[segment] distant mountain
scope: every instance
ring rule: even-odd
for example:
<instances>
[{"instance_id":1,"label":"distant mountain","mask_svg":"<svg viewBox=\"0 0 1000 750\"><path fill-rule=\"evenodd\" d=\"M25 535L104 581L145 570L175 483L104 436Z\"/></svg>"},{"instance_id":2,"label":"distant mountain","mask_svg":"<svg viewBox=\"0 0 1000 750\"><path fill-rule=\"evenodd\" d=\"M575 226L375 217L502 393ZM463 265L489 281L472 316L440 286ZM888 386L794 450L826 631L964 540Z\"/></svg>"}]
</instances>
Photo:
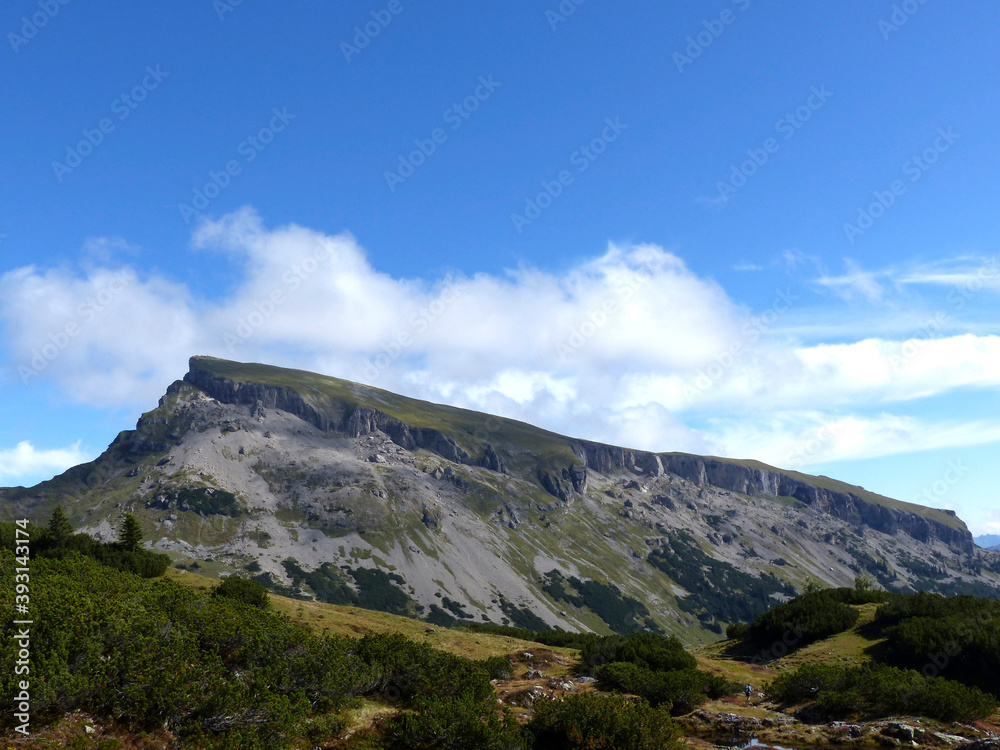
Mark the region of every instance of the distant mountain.
<instances>
[{"instance_id":1,"label":"distant mountain","mask_svg":"<svg viewBox=\"0 0 1000 750\"><path fill-rule=\"evenodd\" d=\"M152 546L211 575L251 574L280 592L425 617L441 625L466 620L619 632L647 629L677 633L691 642L716 638L728 622L747 620L812 583L843 586L864 572L888 587L997 595L1000 554L975 548L971 534L955 513L896 501L829 478L784 471L758 462L632 450L561 436L520 422L412 399L355 383L308 372L194 356L189 371L131 431L122 432L99 458L31 488L0 488L0 518L30 517L43 524L58 503L76 524L99 538L110 538L125 511L137 515Z\"/></svg>"},{"instance_id":2,"label":"distant mountain","mask_svg":"<svg viewBox=\"0 0 1000 750\"><path fill-rule=\"evenodd\" d=\"M1000 535L993 534L992 534L975 537L974 541L977 546L988 549L1000 549Z\"/></svg>"}]
</instances>

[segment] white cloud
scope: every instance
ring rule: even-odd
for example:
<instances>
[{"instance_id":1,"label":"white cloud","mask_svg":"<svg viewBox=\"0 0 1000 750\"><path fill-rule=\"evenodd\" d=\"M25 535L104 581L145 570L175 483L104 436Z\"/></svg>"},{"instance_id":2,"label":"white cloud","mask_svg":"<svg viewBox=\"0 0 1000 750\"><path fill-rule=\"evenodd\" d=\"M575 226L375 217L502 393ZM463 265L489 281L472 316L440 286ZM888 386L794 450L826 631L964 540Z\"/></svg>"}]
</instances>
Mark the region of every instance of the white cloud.
<instances>
[{"instance_id":1,"label":"white cloud","mask_svg":"<svg viewBox=\"0 0 1000 750\"><path fill-rule=\"evenodd\" d=\"M13 448L0 451L0 483L5 484L23 483L28 484L33 483L39 479L49 477L90 459L81 449L79 440L68 448L40 450L34 447L30 441L21 441Z\"/></svg>"},{"instance_id":2,"label":"white cloud","mask_svg":"<svg viewBox=\"0 0 1000 750\"><path fill-rule=\"evenodd\" d=\"M732 457L753 458L783 468L793 468L859 458L872 458L945 448L972 446L1000 441L1000 423L984 421L928 420L885 413L868 416L853 414L841 415L812 411L779 412L764 418L713 420L711 433L717 449Z\"/></svg>"},{"instance_id":3,"label":"white cloud","mask_svg":"<svg viewBox=\"0 0 1000 750\"><path fill-rule=\"evenodd\" d=\"M839 409L840 433L813 462L877 454L878 450L924 450L921 429L955 445L998 438L989 424L927 424L888 414L889 405L968 388L1000 387L1000 337L941 330L836 343L801 344L789 331L815 312L782 292L769 309L755 314L734 302L719 285L692 272L679 257L655 245L609 246L605 253L558 274L525 266L500 274L414 279L397 278L373 268L358 242L348 234L329 236L295 225L268 230L254 211L245 209L199 227L192 241L199 252L214 252L238 270L238 281L223 299L204 299L170 279L110 265L82 270L21 268L0 276L0 313L14 382L51 382L75 400L91 405L151 407L168 384L185 373L189 355L202 354L316 370L415 396L522 419L563 433L637 447L758 457L781 463L826 414ZM845 277L820 276L823 284L850 299L876 300L892 287L850 263ZM794 250L785 257L788 268L819 266L819 260Z\"/></svg>"},{"instance_id":4,"label":"white cloud","mask_svg":"<svg viewBox=\"0 0 1000 750\"><path fill-rule=\"evenodd\" d=\"M881 301L884 291L882 285L876 280L881 274L863 270L858 263L850 259L845 259L845 274L838 276L822 275L815 281L819 285L829 289L847 301L860 297L872 302Z\"/></svg>"}]
</instances>

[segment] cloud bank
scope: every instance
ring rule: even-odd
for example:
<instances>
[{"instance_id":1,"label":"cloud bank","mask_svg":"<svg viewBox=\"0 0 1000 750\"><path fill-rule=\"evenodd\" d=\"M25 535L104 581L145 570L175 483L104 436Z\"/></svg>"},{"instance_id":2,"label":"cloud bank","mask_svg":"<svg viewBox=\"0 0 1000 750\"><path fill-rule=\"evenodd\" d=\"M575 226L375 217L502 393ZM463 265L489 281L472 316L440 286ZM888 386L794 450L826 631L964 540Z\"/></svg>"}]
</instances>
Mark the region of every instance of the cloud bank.
<instances>
[{"instance_id":1,"label":"cloud bank","mask_svg":"<svg viewBox=\"0 0 1000 750\"><path fill-rule=\"evenodd\" d=\"M903 335L832 342L806 339L795 332L803 317L802 288L776 289L772 304L755 311L735 302L717 282L694 273L677 255L655 245L610 245L604 253L558 273L524 266L500 274L448 275L432 279L398 278L374 268L356 239L348 234L329 235L296 225L268 229L251 208L200 225L193 235L193 253L207 253L231 269L238 281L221 296L207 298L171 278L112 262L112 254L92 253L82 269L22 267L0 276L0 312L11 383L53 384L74 400L101 407L129 404L148 409L169 383L185 373L189 355L200 354L314 370L419 397L519 418L562 433L642 448L747 457L792 466L1000 440L1000 427L984 420L921 418L900 411L909 404L958 390L1000 386L1000 337L960 331L955 305L945 305ZM881 304L893 288L926 284L959 288L977 273L972 261L956 267L874 273L849 262L845 276L819 275L812 287L858 304Z\"/></svg>"}]
</instances>

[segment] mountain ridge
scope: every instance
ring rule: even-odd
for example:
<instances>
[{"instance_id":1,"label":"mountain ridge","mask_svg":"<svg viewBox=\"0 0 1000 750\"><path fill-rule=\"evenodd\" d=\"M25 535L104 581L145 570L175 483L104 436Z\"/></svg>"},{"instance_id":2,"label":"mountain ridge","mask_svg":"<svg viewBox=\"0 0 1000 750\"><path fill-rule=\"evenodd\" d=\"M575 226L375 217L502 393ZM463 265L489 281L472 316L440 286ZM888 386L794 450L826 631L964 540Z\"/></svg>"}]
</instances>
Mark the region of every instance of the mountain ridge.
<instances>
[{"instance_id":1,"label":"mountain ridge","mask_svg":"<svg viewBox=\"0 0 1000 750\"><path fill-rule=\"evenodd\" d=\"M682 476L699 485L706 484L741 493L794 497L807 503L818 502L827 505L827 510L848 520L856 519L893 535L898 527L920 541L926 541L932 533L970 553L974 544L972 535L951 511L929 508L887 498L838 481L779 469L757 461L739 460L674 452L651 452L608 445L593 441L569 438L513 420L505 420L549 435L557 441L567 441L570 451L585 462L582 473L573 476L572 463L561 477L545 472L539 478L545 490L562 500L567 500L567 481L577 493L586 488L586 468L591 467L603 474L614 468L657 476L667 471ZM349 414L347 424L337 425L315 408L307 405L297 391L270 387L244 389L213 371L212 364L223 361L192 356L190 369L185 379L222 400L254 406L258 400L264 407L281 408L304 418L323 431L338 429L355 437L381 429L403 448L427 447L456 462L466 463L473 459L453 439L432 428L411 429L399 418L370 407L361 407ZM438 408L457 409L434 404ZM469 414L479 413L458 409ZM491 461L485 455L481 461Z\"/></svg>"},{"instance_id":2,"label":"mountain ridge","mask_svg":"<svg viewBox=\"0 0 1000 750\"><path fill-rule=\"evenodd\" d=\"M525 423L432 403L305 371L193 356L186 377L171 384L157 406L120 434L99 458L31 488L0 488L3 515L32 515L39 523L59 503L76 524L99 538L111 538L124 512L137 514L151 546L213 575L254 575L277 591L304 597L377 608L448 624L466 619L605 632L652 629L676 633L693 642L715 639L727 623L749 617L809 585L844 585L863 572L889 588L1000 592L1000 555L975 548L967 527L951 512L903 503L824 477L812 477L750 461L634 450L559 435Z\"/></svg>"}]
</instances>

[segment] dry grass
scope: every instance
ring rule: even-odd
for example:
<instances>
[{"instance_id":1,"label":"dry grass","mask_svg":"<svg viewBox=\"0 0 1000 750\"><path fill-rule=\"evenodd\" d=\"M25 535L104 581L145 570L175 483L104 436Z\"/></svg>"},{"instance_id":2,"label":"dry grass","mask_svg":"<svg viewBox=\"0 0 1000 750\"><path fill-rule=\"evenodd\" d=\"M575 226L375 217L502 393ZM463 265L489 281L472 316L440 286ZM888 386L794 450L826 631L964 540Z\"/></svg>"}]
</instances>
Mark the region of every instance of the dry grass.
<instances>
[{"instance_id":1,"label":"dry grass","mask_svg":"<svg viewBox=\"0 0 1000 750\"><path fill-rule=\"evenodd\" d=\"M427 644L439 649L468 659L479 660L494 656L504 656L515 652L536 650L541 647L536 643L508 637L439 627L422 621L381 612L318 602L302 601L271 594L270 598L272 609L288 616L291 620L306 626L314 633L346 637L360 637L368 633L400 633L414 641ZM166 575L170 579L206 592L218 585L218 580L192 572L169 569ZM551 649L545 648L559 654L567 661L575 661L578 653L571 649Z\"/></svg>"}]
</instances>

